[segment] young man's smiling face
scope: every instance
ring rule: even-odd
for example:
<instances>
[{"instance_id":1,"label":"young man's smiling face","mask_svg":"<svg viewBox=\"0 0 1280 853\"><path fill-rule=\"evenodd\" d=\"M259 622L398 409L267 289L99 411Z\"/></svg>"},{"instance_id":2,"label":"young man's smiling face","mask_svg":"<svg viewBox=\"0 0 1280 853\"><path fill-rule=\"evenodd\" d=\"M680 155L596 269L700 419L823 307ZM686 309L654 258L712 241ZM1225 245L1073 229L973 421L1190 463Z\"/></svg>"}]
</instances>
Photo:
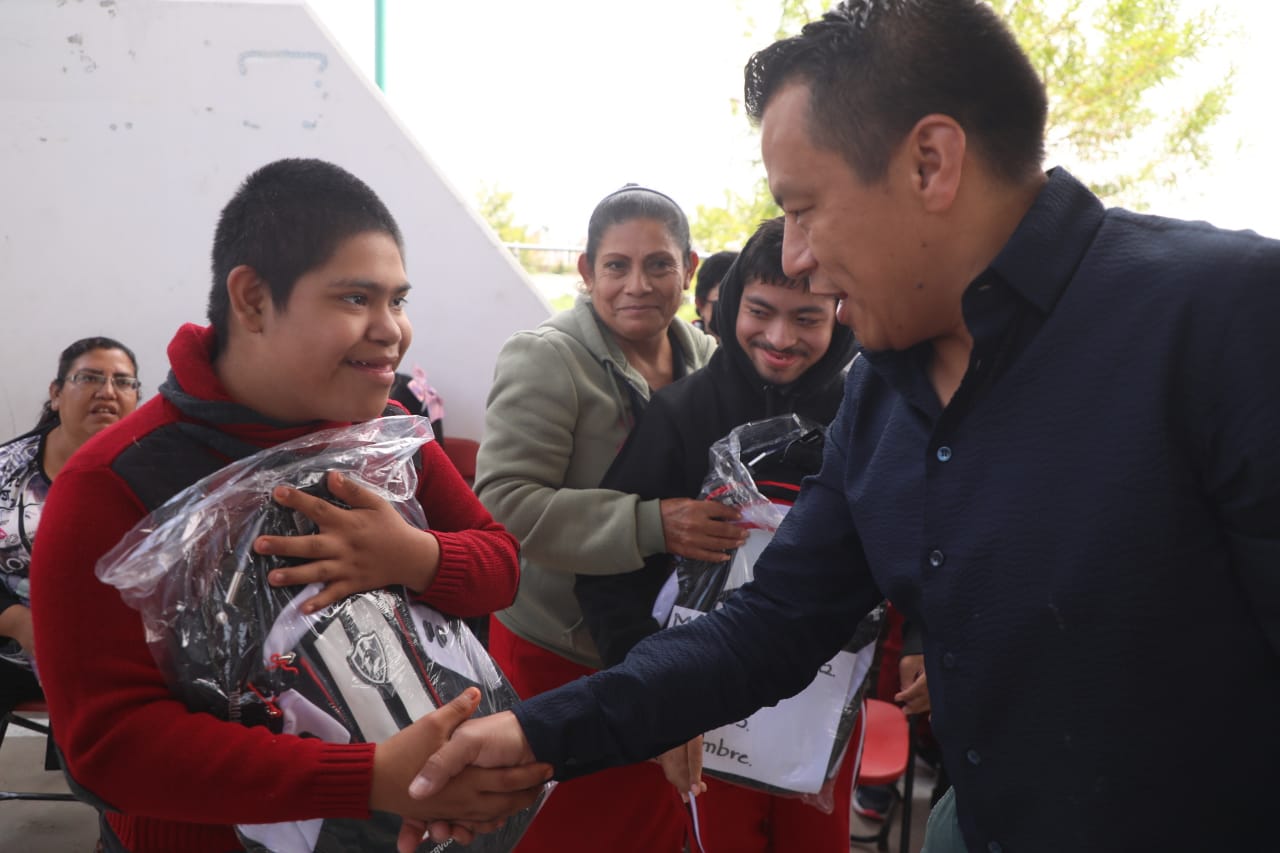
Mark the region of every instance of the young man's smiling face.
<instances>
[{"instance_id":1,"label":"young man's smiling face","mask_svg":"<svg viewBox=\"0 0 1280 853\"><path fill-rule=\"evenodd\" d=\"M255 358L274 392L270 403L251 406L277 419L295 423L318 420L359 421L379 416L384 409L396 368L412 340L412 329L405 308L409 286L398 244L389 234L374 231L357 234L342 241L328 261L298 278L285 307L275 306L268 297L262 300L262 326L257 338Z\"/></svg>"},{"instance_id":2,"label":"young man's smiling face","mask_svg":"<svg viewBox=\"0 0 1280 853\"><path fill-rule=\"evenodd\" d=\"M744 287L735 328L737 341L749 357L758 375L769 384L784 385L796 381L825 354L830 345L834 328L836 303L833 297L811 293L804 287L776 285L752 278Z\"/></svg>"}]
</instances>

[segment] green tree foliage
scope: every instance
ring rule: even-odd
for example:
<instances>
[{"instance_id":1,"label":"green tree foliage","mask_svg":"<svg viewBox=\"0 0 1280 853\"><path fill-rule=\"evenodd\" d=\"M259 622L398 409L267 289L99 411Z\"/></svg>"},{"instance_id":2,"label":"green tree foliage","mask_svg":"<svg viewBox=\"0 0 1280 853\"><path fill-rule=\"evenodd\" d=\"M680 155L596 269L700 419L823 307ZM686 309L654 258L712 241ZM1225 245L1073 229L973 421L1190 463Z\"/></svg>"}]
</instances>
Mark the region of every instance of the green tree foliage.
<instances>
[{"instance_id":1,"label":"green tree foliage","mask_svg":"<svg viewBox=\"0 0 1280 853\"><path fill-rule=\"evenodd\" d=\"M495 233L503 243L531 244L539 242L540 233L526 225L517 222L512 207L513 193L502 189L495 184L483 184L477 194L476 210ZM520 264L528 271L532 271L531 264L535 263L534 253L527 250L517 249L515 255Z\"/></svg>"},{"instance_id":2,"label":"green tree foliage","mask_svg":"<svg viewBox=\"0 0 1280 853\"><path fill-rule=\"evenodd\" d=\"M691 236L695 245L707 253L728 249L739 250L756 227L763 220L781 215L781 211L773 200L765 179L761 177L757 182L752 197L726 190L724 205L719 207L700 205L696 207L690 226Z\"/></svg>"},{"instance_id":3,"label":"green tree foliage","mask_svg":"<svg viewBox=\"0 0 1280 853\"><path fill-rule=\"evenodd\" d=\"M1047 147L1051 163L1066 163L1107 202L1142 209L1151 190L1176 184L1179 176L1210 163L1208 132L1226 112L1233 86L1233 70L1204 80L1203 62L1227 36L1215 27L1218 9L1185 13L1182 0L988 0L1006 20L1046 84L1050 103ZM698 245L706 251L740 247L761 217L778 214L762 178L751 197L729 192L724 207L698 206L693 231ZM775 38L791 35L831 5L830 0L782 0ZM1175 102L1172 93L1175 82L1182 93Z\"/></svg>"},{"instance_id":4,"label":"green tree foliage","mask_svg":"<svg viewBox=\"0 0 1280 853\"><path fill-rule=\"evenodd\" d=\"M477 195L477 211L503 242L526 243L535 242L533 231L527 226L516 222L515 215L511 208L513 193L492 184L484 184Z\"/></svg>"},{"instance_id":5,"label":"green tree foliage","mask_svg":"<svg viewBox=\"0 0 1280 853\"><path fill-rule=\"evenodd\" d=\"M1046 84L1050 105L1047 141L1050 157L1068 163L1107 201L1142 208L1151 189L1176 184L1179 176L1211 162L1206 133L1226 112L1233 86L1233 70L1206 80L1201 68L1204 58L1225 39L1215 26L1217 8L1184 14L1182 0L989 0L1006 19ZM1173 83L1184 93L1173 100Z\"/></svg>"}]
</instances>

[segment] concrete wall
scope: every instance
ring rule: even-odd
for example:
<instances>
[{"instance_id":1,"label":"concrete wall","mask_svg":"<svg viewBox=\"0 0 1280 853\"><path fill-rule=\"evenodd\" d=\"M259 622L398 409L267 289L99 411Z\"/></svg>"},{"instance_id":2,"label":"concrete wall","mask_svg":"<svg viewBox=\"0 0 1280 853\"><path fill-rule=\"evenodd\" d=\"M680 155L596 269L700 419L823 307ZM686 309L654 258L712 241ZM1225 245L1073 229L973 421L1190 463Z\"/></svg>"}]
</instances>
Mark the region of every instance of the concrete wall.
<instances>
[{"instance_id":1,"label":"concrete wall","mask_svg":"<svg viewBox=\"0 0 1280 853\"><path fill-rule=\"evenodd\" d=\"M286 155L330 159L366 180L386 202L404 231L415 339L402 368L420 364L445 400L447 433L478 438L494 359L509 333L541 322L549 310L490 230L473 215L390 111L377 88L361 76L301 0L268 2L198 2L194 0L5 0L0 3L0 402L0 441L33 425L63 346L82 336L103 334L118 338L137 352L146 396L153 394L167 371L166 344L181 322L204 320L211 240L217 214L244 176L262 164Z\"/></svg>"}]
</instances>

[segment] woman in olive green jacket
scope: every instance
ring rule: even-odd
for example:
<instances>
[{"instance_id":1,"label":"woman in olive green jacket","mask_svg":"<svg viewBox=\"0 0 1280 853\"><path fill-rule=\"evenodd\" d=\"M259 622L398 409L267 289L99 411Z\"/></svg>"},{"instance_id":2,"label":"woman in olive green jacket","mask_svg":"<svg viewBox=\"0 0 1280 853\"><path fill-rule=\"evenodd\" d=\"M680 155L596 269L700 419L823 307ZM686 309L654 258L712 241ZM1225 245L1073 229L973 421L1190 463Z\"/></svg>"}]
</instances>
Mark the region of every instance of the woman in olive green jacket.
<instances>
[{"instance_id":1,"label":"woman in olive green jacket","mask_svg":"<svg viewBox=\"0 0 1280 853\"><path fill-rule=\"evenodd\" d=\"M574 307L508 340L498 358L477 463L476 492L489 511L521 540L521 583L514 605L495 615L490 632L491 652L523 697L549 690L601 666L573 594L574 574L632 572L652 553L672 552L706 559L738 545L742 535L715 503L689 500L655 501L597 488L653 391L704 365L714 347L713 340L675 316L697 264L684 214L667 195L629 184L599 202L589 222L587 247L578 264L585 292ZM656 766L644 763L560 785L520 843L521 853L632 849L640 838L648 851L680 850L684 842L684 813L679 800Z\"/></svg>"}]
</instances>

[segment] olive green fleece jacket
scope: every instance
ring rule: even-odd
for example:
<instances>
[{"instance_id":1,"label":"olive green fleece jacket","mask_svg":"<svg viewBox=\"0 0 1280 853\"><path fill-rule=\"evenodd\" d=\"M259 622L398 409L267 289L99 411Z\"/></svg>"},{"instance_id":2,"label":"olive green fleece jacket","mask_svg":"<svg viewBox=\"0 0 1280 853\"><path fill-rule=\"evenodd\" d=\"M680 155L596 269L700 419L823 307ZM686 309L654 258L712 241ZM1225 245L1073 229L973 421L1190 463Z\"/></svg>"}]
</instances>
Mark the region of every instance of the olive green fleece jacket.
<instances>
[{"instance_id":1,"label":"olive green fleece jacket","mask_svg":"<svg viewBox=\"0 0 1280 853\"><path fill-rule=\"evenodd\" d=\"M575 305L533 329L515 333L498 355L487 405L484 437L478 453L475 489L482 503L521 543L521 580L515 602L496 616L518 636L580 664L598 668L601 663L573 594L574 574L619 574L640 568L646 556L666 550L658 501L596 488L633 427L632 393L647 401L650 391L642 375L629 365L613 336L583 297ZM677 318L670 324L672 343L680 349L687 373L703 366L715 348L715 340Z\"/></svg>"}]
</instances>

